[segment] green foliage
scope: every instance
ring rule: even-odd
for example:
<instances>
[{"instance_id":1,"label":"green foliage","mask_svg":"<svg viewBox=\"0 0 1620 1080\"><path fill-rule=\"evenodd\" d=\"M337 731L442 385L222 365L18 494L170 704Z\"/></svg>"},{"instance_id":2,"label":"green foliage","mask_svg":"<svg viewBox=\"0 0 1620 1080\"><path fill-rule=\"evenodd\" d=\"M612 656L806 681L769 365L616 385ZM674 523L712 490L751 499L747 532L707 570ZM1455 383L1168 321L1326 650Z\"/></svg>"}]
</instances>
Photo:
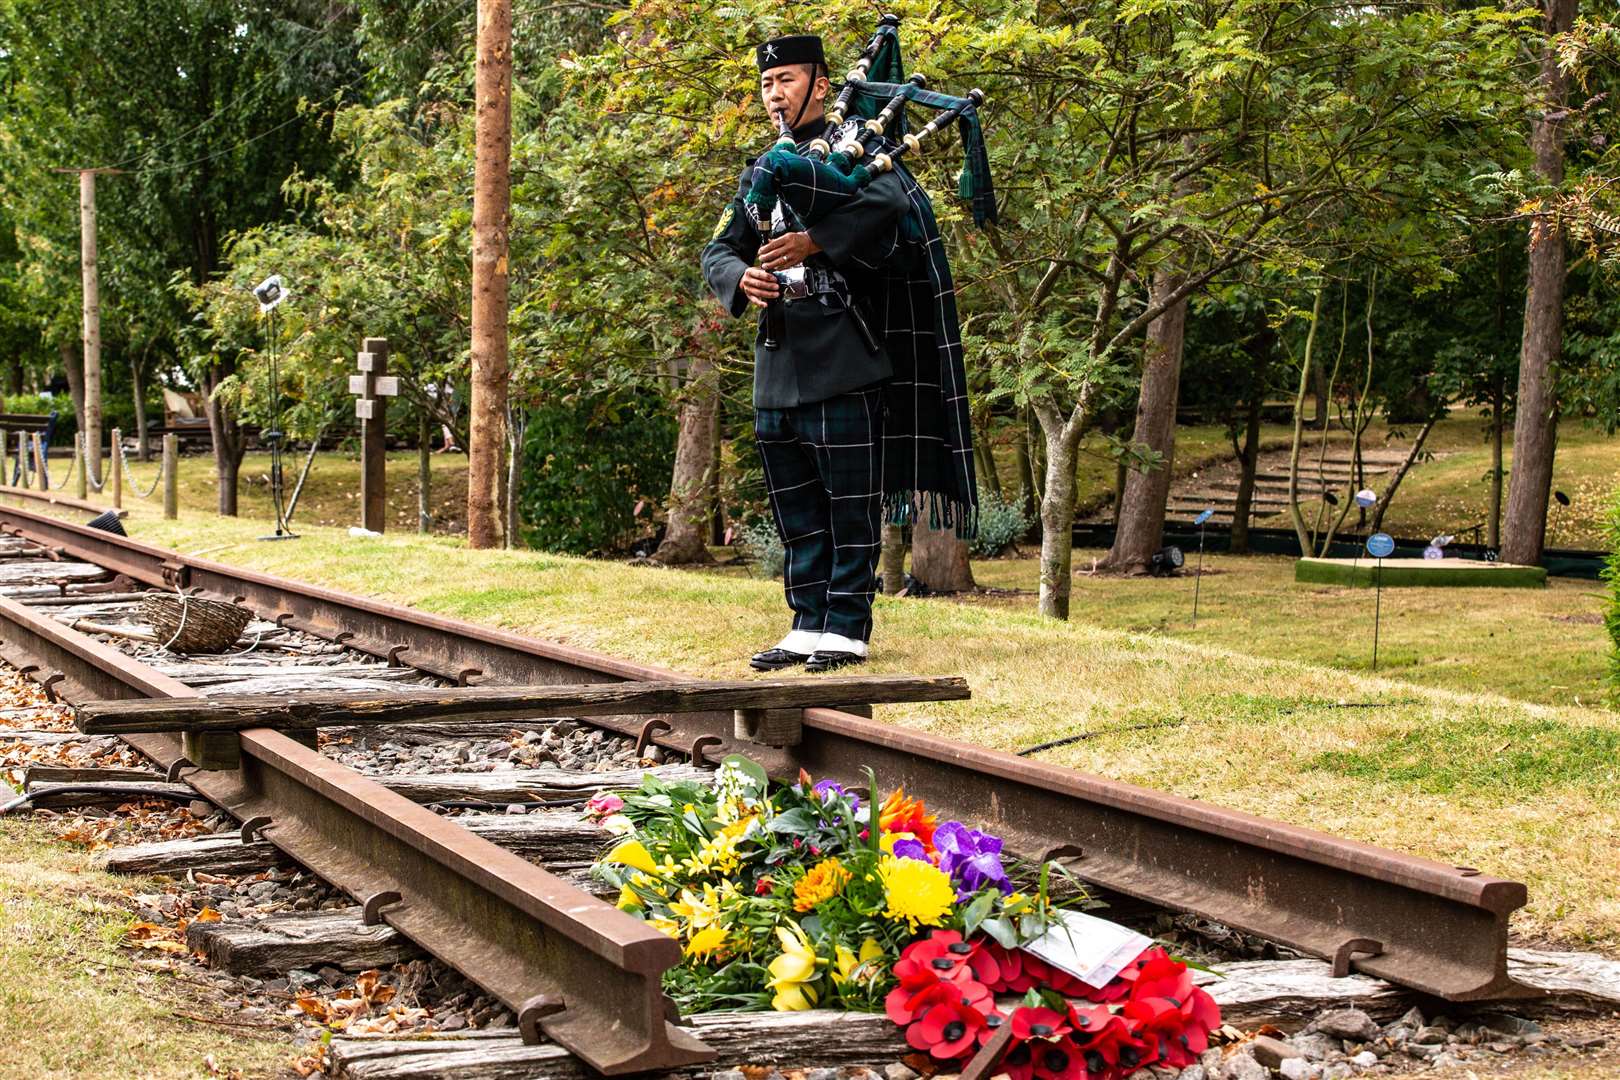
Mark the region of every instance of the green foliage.
<instances>
[{"instance_id":1,"label":"green foliage","mask_svg":"<svg viewBox=\"0 0 1620 1080\"><path fill-rule=\"evenodd\" d=\"M998 556L1010 545L1025 537L1035 523L1035 518L1024 511L1014 498L1005 500L993 491L981 488L979 492L979 526L976 538L970 542L971 555L982 558Z\"/></svg>"},{"instance_id":2,"label":"green foliage","mask_svg":"<svg viewBox=\"0 0 1620 1080\"><path fill-rule=\"evenodd\" d=\"M523 451L520 509L523 541L531 547L577 554L619 551L636 538L638 502L656 503L668 493L674 454L674 423L655 398L644 397L624 403L601 401L547 405L531 410Z\"/></svg>"},{"instance_id":3,"label":"green foliage","mask_svg":"<svg viewBox=\"0 0 1620 1080\"><path fill-rule=\"evenodd\" d=\"M753 569L756 576L779 579L785 568L785 549L774 523L768 518L757 518L743 524L739 529L738 543L754 564Z\"/></svg>"}]
</instances>

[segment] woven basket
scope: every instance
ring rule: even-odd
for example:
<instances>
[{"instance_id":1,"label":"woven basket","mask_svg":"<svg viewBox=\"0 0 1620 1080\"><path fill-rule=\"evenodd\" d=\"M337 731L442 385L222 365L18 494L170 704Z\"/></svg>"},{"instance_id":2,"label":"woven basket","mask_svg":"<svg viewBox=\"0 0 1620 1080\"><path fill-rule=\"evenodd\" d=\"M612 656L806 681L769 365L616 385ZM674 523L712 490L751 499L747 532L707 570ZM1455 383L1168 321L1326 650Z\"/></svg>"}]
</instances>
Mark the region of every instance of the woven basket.
<instances>
[{"instance_id":1,"label":"woven basket","mask_svg":"<svg viewBox=\"0 0 1620 1080\"><path fill-rule=\"evenodd\" d=\"M227 650L237 642L252 616L250 611L233 603L162 593L142 598L139 617L156 633L159 642L174 651L182 653L214 653Z\"/></svg>"}]
</instances>

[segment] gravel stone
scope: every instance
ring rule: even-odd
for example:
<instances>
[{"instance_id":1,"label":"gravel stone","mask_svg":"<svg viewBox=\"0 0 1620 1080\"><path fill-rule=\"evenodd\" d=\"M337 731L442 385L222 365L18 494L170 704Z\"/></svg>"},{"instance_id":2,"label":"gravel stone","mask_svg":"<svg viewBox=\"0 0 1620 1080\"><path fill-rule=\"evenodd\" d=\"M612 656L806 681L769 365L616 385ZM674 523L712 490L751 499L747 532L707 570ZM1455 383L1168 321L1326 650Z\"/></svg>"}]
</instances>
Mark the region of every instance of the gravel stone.
<instances>
[{"instance_id":1,"label":"gravel stone","mask_svg":"<svg viewBox=\"0 0 1620 1080\"><path fill-rule=\"evenodd\" d=\"M1313 1080L1321 1074L1321 1066L1300 1057L1284 1059L1278 1069L1279 1074L1287 1080Z\"/></svg>"},{"instance_id":2,"label":"gravel stone","mask_svg":"<svg viewBox=\"0 0 1620 1080\"><path fill-rule=\"evenodd\" d=\"M717 1072L713 1074L713 1080L746 1080L745 1074L740 1070L732 1069Z\"/></svg>"},{"instance_id":3,"label":"gravel stone","mask_svg":"<svg viewBox=\"0 0 1620 1080\"><path fill-rule=\"evenodd\" d=\"M833 1068L818 1068L808 1070L805 1075L805 1080L838 1080L838 1070Z\"/></svg>"},{"instance_id":4,"label":"gravel stone","mask_svg":"<svg viewBox=\"0 0 1620 1080\"><path fill-rule=\"evenodd\" d=\"M1299 1050L1282 1040L1262 1035L1256 1037L1249 1045L1249 1053L1261 1064L1271 1069L1277 1069L1284 1060L1302 1056Z\"/></svg>"},{"instance_id":5,"label":"gravel stone","mask_svg":"<svg viewBox=\"0 0 1620 1080\"><path fill-rule=\"evenodd\" d=\"M1224 1080L1270 1080L1272 1072L1246 1053L1236 1053L1224 1063L1220 1077Z\"/></svg>"},{"instance_id":6,"label":"gravel stone","mask_svg":"<svg viewBox=\"0 0 1620 1080\"><path fill-rule=\"evenodd\" d=\"M1541 1025L1531 1020L1507 1014L1493 1014L1482 1018L1483 1025L1491 1031L1506 1035L1522 1038L1531 1035L1544 1033Z\"/></svg>"},{"instance_id":7,"label":"gravel stone","mask_svg":"<svg viewBox=\"0 0 1620 1080\"><path fill-rule=\"evenodd\" d=\"M884 1072L885 1080L917 1080L919 1074L907 1066L901 1063L891 1063L885 1067Z\"/></svg>"},{"instance_id":8,"label":"gravel stone","mask_svg":"<svg viewBox=\"0 0 1620 1080\"><path fill-rule=\"evenodd\" d=\"M1428 1045L1438 1045L1443 1044L1447 1041L1449 1034L1445 1029L1434 1026L1426 1026L1418 1030L1412 1038L1412 1043Z\"/></svg>"},{"instance_id":9,"label":"gravel stone","mask_svg":"<svg viewBox=\"0 0 1620 1080\"><path fill-rule=\"evenodd\" d=\"M1342 1045L1340 1041L1321 1033L1307 1033L1292 1037L1289 1042L1292 1047L1308 1060L1315 1061L1322 1061L1341 1051Z\"/></svg>"},{"instance_id":10,"label":"gravel stone","mask_svg":"<svg viewBox=\"0 0 1620 1080\"><path fill-rule=\"evenodd\" d=\"M1207 1073L1202 1064L1195 1063L1181 1070L1176 1080L1207 1080Z\"/></svg>"},{"instance_id":11,"label":"gravel stone","mask_svg":"<svg viewBox=\"0 0 1620 1080\"><path fill-rule=\"evenodd\" d=\"M1343 1080L1354 1075L1355 1070L1353 1066L1345 1062L1339 1062L1325 1066L1321 1074L1322 1080Z\"/></svg>"},{"instance_id":12,"label":"gravel stone","mask_svg":"<svg viewBox=\"0 0 1620 1080\"><path fill-rule=\"evenodd\" d=\"M1379 1059L1376 1054L1369 1051L1363 1051L1350 1058L1351 1063L1363 1069L1370 1068L1378 1064Z\"/></svg>"},{"instance_id":13,"label":"gravel stone","mask_svg":"<svg viewBox=\"0 0 1620 1080\"><path fill-rule=\"evenodd\" d=\"M1320 1014L1306 1028L1306 1032L1321 1032L1336 1038L1365 1042L1370 1041L1378 1036L1379 1028L1367 1013L1358 1008L1333 1010Z\"/></svg>"}]
</instances>

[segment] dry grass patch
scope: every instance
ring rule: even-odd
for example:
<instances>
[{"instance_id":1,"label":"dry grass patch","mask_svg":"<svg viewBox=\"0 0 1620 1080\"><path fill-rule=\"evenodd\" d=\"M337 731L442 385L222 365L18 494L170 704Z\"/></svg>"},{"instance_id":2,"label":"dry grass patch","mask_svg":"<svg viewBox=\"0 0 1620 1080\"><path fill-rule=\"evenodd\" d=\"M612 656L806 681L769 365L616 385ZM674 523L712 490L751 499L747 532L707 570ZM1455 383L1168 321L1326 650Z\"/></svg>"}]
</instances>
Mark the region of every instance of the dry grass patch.
<instances>
[{"instance_id":1,"label":"dry grass patch","mask_svg":"<svg viewBox=\"0 0 1620 1080\"><path fill-rule=\"evenodd\" d=\"M135 883L94 870L91 856L60 845L44 822L0 819L0 1010L7 1027L0 1074L7 1077L125 1080L129 1078L188 1078L229 1074L235 1068L252 1077L278 1074L292 1047L286 1040L258 1038L251 1030L195 1024L173 1014L199 1010L192 991L163 973L142 968L140 957L116 945L132 922L123 898Z\"/></svg>"}]
</instances>

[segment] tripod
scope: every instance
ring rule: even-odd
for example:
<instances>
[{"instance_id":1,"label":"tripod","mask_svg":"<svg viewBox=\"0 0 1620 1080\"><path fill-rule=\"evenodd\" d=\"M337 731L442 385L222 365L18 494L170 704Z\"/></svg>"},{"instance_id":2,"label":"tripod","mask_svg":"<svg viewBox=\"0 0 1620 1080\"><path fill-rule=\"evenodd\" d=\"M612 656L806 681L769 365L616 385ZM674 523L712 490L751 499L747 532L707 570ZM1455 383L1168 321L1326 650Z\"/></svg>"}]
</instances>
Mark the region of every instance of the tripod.
<instances>
[{"instance_id":1,"label":"tripod","mask_svg":"<svg viewBox=\"0 0 1620 1080\"><path fill-rule=\"evenodd\" d=\"M282 461L282 443L285 436L281 429L281 412L279 396L279 335L280 325L277 308L271 308L267 314L269 349L269 378L272 422L271 428L263 434L270 447L271 459L271 495L275 516L275 533L258 538L267 541L298 538L290 529L284 508L284 483Z\"/></svg>"}]
</instances>

